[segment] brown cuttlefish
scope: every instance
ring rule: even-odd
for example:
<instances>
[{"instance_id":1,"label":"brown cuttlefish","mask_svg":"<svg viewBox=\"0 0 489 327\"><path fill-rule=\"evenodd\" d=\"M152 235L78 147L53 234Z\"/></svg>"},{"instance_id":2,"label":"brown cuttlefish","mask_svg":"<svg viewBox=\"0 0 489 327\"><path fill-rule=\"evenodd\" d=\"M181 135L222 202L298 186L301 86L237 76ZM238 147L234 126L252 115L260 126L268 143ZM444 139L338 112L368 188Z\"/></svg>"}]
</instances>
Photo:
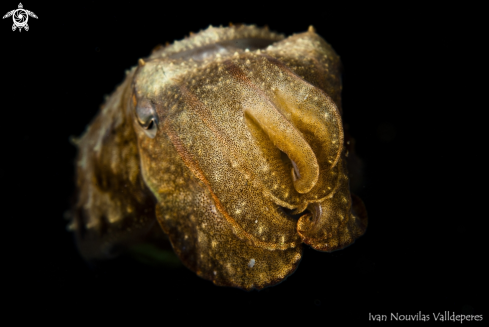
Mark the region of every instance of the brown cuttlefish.
<instances>
[{"instance_id":1,"label":"brown cuttlefish","mask_svg":"<svg viewBox=\"0 0 489 327\"><path fill-rule=\"evenodd\" d=\"M259 289L279 283L296 270L301 259L303 243L317 250L329 252L346 247L365 232L367 224L366 212L361 200L350 192L347 164L349 143L342 124L340 56L310 27L307 32L286 37L263 28L242 25L223 28L212 27L167 46L156 48L149 57L139 60L139 64L128 71L124 81L107 100L84 134L76 142L79 148L77 160L77 192L69 229L74 231L80 253L86 260L97 261L114 257L144 242L163 240L170 241L175 253L188 268L217 285L230 286L246 289Z\"/></svg>"}]
</instances>

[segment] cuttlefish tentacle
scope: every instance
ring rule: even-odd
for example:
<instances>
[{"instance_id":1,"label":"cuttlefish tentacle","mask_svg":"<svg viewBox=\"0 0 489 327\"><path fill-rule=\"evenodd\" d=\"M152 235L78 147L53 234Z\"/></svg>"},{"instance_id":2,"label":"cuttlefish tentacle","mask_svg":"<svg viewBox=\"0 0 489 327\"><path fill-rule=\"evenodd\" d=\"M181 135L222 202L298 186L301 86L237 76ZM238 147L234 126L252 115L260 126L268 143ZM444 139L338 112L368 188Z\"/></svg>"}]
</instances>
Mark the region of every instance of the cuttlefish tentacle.
<instances>
[{"instance_id":1,"label":"cuttlefish tentacle","mask_svg":"<svg viewBox=\"0 0 489 327\"><path fill-rule=\"evenodd\" d=\"M292 114L296 121L300 121L302 127L311 132L321 141L322 148L320 153L326 153L329 155L327 164L321 169L331 169L338 163L343 147L344 139L344 135L341 116L339 110L334 102L321 90L306 81L293 72L282 62L268 55L262 55L271 63L275 65L293 81L298 84L306 88L306 96L302 100L287 88L288 83L282 83L277 86L277 91L278 99ZM306 100L309 96L313 98L318 96L322 98L322 105L315 107L313 104L312 111ZM327 110L319 111L315 110L324 106ZM317 125L321 122L324 122L324 129ZM305 110L308 114L303 114Z\"/></svg>"},{"instance_id":2,"label":"cuttlefish tentacle","mask_svg":"<svg viewBox=\"0 0 489 327\"><path fill-rule=\"evenodd\" d=\"M242 84L242 90L245 94L247 101L243 105L245 112L249 113L258 123L267 134L277 148L286 153L296 164L300 173L301 177L294 181L294 186L299 193L306 193L317 183L319 172L319 167L314 153L299 131L280 113L259 89L255 87L241 70L231 62L225 62L226 67L236 81Z\"/></svg>"}]
</instances>

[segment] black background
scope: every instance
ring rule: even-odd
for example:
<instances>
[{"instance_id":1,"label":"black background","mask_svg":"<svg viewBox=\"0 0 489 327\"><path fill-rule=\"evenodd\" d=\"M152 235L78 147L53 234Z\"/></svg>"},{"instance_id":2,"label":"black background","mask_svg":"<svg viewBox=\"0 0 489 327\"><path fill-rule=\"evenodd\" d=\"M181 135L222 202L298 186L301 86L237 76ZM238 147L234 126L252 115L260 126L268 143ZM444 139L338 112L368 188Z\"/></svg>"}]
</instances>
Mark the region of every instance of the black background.
<instances>
[{"instance_id":1,"label":"black background","mask_svg":"<svg viewBox=\"0 0 489 327\"><path fill-rule=\"evenodd\" d=\"M162 324L175 317L182 322L197 317L200 321L258 323L264 319L313 321L325 327L335 321L368 323L369 314L429 314L448 311L459 313L485 314L484 320L489 319L482 295L487 293L487 254L484 250L482 222L488 219L475 187L480 176L467 157L473 151L465 137L470 128L465 122L469 95L461 89L471 79L462 76L469 65L466 34L462 31L457 8L429 8L405 4L394 7L364 2L354 5L337 5L329 2L276 4L242 2L212 3L165 2L101 5L91 1L53 5L31 1L23 2L24 8L33 11L39 18L29 18L30 31L11 32L12 18L2 20L0 25L2 69L2 207L2 269L4 293L12 310L21 319L44 316L54 319L69 314L75 319L96 313L111 319L133 314L142 320L155 319ZM79 257L62 215L69 207L74 187L74 161L76 150L69 142L70 135L79 136L97 112L104 99L124 79L124 72L158 45L178 39L209 26L228 26L229 22L262 25L286 35L303 32L311 25L341 56L344 68L343 83L344 118L357 142L357 153L364 161L366 177L358 195L364 200L369 216L367 233L347 249L329 254L306 249L298 270L283 283L259 292L217 287L183 267L169 270L141 266L127 267L109 276L92 272ZM18 2L4 1L0 7L2 14L17 8ZM471 140L481 137L473 130ZM228 320L224 314L232 314L234 320Z\"/></svg>"}]
</instances>

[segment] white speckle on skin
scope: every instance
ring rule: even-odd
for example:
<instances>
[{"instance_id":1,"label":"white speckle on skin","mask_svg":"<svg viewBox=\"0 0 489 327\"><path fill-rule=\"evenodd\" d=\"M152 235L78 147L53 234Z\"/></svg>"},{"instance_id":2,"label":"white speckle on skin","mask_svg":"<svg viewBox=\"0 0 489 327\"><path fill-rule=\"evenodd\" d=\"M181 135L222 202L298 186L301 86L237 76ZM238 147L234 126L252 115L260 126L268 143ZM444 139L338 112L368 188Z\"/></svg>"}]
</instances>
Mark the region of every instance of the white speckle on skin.
<instances>
[{"instance_id":1,"label":"white speckle on skin","mask_svg":"<svg viewBox=\"0 0 489 327\"><path fill-rule=\"evenodd\" d=\"M249 268L253 268L255 264L255 259L251 258L253 259L249 259L251 260L249 261L248 266Z\"/></svg>"}]
</instances>

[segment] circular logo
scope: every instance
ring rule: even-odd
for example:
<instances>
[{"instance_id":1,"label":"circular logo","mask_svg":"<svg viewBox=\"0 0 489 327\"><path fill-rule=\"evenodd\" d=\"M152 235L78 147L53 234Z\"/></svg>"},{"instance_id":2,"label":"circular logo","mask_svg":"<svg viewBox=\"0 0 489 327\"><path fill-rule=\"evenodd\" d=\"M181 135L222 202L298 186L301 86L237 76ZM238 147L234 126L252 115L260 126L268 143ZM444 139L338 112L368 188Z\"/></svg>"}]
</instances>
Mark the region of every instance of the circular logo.
<instances>
[{"instance_id":1,"label":"circular logo","mask_svg":"<svg viewBox=\"0 0 489 327\"><path fill-rule=\"evenodd\" d=\"M28 16L25 10L21 9L17 9L14 13L13 15L13 19L14 23L17 27L22 27L26 25L28 20Z\"/></svg>"}]
</instances>

